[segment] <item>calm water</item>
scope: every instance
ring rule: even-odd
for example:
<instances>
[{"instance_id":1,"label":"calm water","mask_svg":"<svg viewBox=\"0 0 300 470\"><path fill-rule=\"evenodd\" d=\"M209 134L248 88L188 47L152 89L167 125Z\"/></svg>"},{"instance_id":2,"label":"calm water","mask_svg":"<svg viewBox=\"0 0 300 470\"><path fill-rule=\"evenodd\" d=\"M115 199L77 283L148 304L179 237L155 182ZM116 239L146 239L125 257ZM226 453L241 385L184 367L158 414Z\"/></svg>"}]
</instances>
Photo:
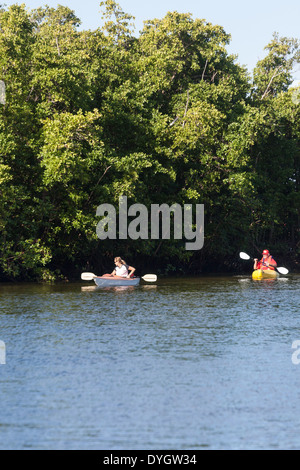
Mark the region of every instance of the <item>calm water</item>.
<instances>
[{"instance_id":1,"label":"calm water","mask_svg":"<svg viewBox=\"0 0 300 470\"><path fill-rule=\"evenodd\" d=\"M130 288L88 290L89 282L55 286L33 285L0 285L0 340L4 341L6 349L6 364L0 365L0 449L162 449L300 449L300 366L292 362L293 342L300 339L300 276L276 281L253 281L247 277L218 277L176 280L164 279L156 284Z\"/></svg>"}]
</instances>

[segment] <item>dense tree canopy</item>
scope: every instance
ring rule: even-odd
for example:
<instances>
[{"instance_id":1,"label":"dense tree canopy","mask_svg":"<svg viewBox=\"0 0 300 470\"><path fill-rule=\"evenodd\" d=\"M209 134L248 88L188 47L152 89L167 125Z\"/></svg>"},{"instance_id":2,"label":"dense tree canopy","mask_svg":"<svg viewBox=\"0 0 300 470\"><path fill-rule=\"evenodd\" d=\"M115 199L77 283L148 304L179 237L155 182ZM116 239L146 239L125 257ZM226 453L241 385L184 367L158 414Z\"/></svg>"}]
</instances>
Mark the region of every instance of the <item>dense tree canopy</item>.
<instances>
[{"instance_id":1,"label":"dense tree canopy","mask_svg":"<svg viewBox=\"0 0 300 470\"><path fill-rule=\"evenodd\" d=\"M80 31L80 19L67 7L28 9L23 4L0 8L0 82L2 86L0 106L0 276L2 280L42 279L46 280L72 276L87 268L101 273L105 269L110 269L113 256L120 255L143 272L147 267L162 273L192 273L237 269L237 255L242 249L256 255L266 246L279 258L287 258L291 266L296 267L300 253L300 145L300 108L295 89L291 88L293 67L300 62L299 40L275 34L266 48L266 57L258 62L252 77L226 49L231 37L222 28L186 13L170 12L163 18L146 21L139 37L134 36L134 19L113 0L100 3L103 13L103 27L93 31ZM185 251L184 240L98 240L96 209L100 204L109 203L117 206L121 195L127 195L128 203L157 204L205 204L205 242L202 251Z\"/></svg>"}]
</instances>

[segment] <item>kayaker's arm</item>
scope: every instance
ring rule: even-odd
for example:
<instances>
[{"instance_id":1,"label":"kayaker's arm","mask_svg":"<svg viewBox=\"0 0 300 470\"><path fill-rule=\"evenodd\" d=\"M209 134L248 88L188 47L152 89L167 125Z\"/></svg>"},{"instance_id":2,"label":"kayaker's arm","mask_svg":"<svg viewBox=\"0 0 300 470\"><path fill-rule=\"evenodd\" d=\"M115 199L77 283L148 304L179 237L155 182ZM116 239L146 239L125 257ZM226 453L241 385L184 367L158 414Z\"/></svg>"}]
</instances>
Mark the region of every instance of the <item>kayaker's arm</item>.
<instances>
[{"instance_id":1,"label":"kayaker's arm","mask_svg":"<svg viewBox=\"0 0 300 470\"><path fill-rule=\"evenodd\" d=\"M127 277L130 278L132 276L136 269L134 267L128 266L128 272L129 270L128 275Z\"/></svg>"},{"instance_id":2,"label":"kayaker's arm","mask_svg":"<svg viewBox=\"0 0 300 470\"><path fill-rule=\"evenodd\" d=\"M258 259L256 258L254 258L254 265L253 269L256 270L257 269L257 265Z\"/></svg>"}]
</instances>

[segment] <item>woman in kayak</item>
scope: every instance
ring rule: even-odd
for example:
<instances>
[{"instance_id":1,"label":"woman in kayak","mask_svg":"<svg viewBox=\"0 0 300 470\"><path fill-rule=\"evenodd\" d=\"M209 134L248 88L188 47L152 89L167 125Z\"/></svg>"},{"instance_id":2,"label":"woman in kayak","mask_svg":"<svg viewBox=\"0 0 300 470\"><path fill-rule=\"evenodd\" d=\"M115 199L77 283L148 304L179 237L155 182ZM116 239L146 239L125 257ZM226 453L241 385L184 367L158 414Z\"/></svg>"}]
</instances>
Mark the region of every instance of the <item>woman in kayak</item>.
<instances>
[{"instance_id":1,"label":"woman in kayak","mask_svg":"<svg viewBox=\"0 0 300 470\"><path fill-rule=\"evenodd\" d=\"M127 265L126 262L119 257L114 257L114 262L116 267L115 268L111 274L104 274L104 276L109 277L117 277L128 278L133 277L133 273L135 272L135 268Z\"/></svg>"},{"instance_id":2,"label":"woman in kayak","mask_svg":"<svg viewBox=\"0 0 300 470\"><path fill-rule=\"evenodd\" d=\"M253 269L256 270L260 270L258 269L265 270L269 270L267 269L274 270L275 270L275 267L277 267L277 263L271 255L269 251L268 250L264 250L262 254L263 256L261 260L259 262L257 258L254 259L254 265Z\"/></svg>"}]
</instances>

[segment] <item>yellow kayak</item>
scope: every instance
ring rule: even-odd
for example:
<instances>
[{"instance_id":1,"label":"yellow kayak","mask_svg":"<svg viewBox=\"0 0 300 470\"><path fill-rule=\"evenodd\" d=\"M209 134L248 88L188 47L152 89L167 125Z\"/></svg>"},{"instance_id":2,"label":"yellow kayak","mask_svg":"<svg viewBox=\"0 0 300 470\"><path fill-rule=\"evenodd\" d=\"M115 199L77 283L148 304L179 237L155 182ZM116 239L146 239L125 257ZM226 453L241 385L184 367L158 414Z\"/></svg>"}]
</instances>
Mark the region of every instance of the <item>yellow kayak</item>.
<instances>
[{"instance_id":1,"label":"yellow kayak","mask_svg":"<svg viewBox=\"0 0 300 470\"><path fill-rule=\"evenodd\" d=\"M265 270L261 270L259 269L252 272L252 279L256 280L269 279L277 279L278 277L278 273L274 270L269 269Z\"/></svg>"}]
</instances>

